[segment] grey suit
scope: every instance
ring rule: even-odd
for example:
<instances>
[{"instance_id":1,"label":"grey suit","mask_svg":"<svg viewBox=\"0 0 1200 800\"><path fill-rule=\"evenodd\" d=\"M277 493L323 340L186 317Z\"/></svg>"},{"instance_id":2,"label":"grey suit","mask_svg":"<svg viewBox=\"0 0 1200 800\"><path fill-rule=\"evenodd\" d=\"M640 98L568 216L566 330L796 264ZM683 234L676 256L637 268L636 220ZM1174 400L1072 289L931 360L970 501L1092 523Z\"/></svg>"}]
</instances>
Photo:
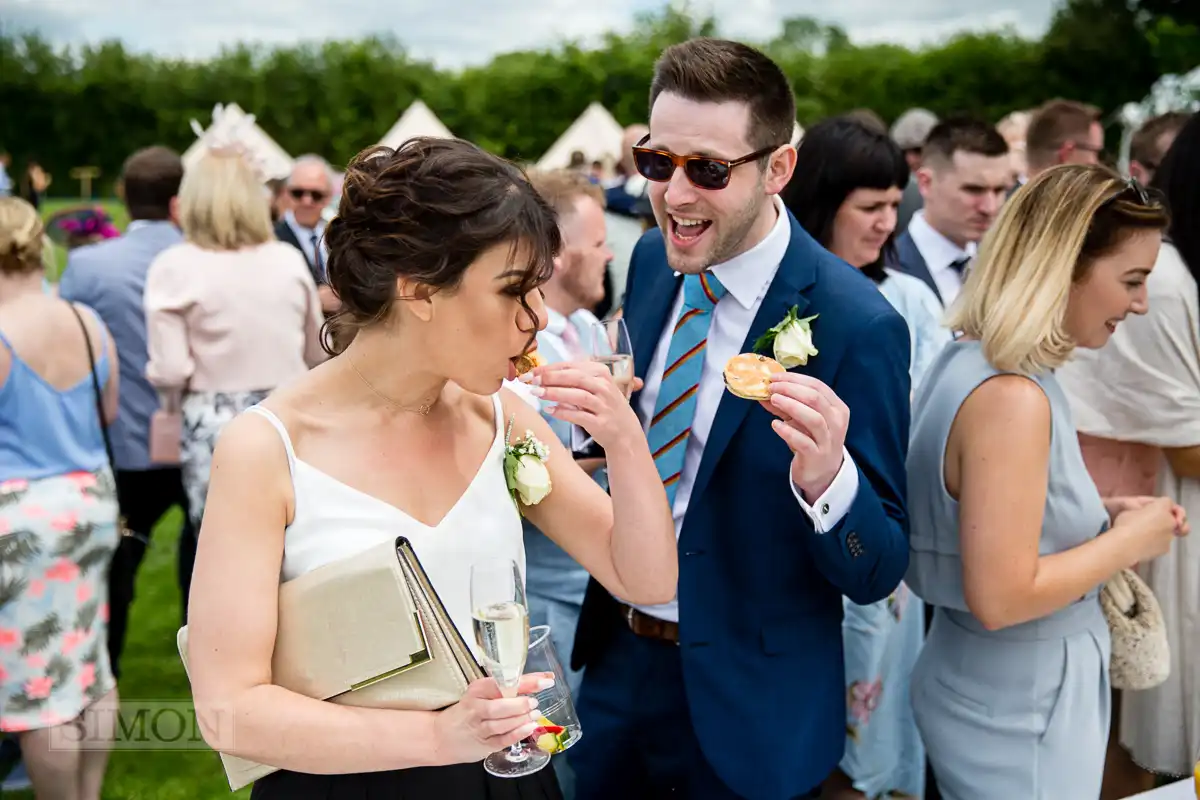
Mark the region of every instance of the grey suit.
<instances>
[{"instance_id":1,"label":"grey suit","mask_svg":"<svg viewBox=\"0 0 1200 800\"><path fill-rule=\"evenodd\" d=\"M145 377L147 358L146 321L143 300L146 278L150 265L160 252L184 240L178 230L171 222L135 222L125 235L71 251L59 288L60 297L94 308L111 332L117 348L120 371L120 393L119 414L111 429L116 470L144 470L152 467L148 455L148 429L150 417L159 406L157 394Z\"/></svg>"},{"instance_id":2,"label":"grey suit","mask_svg":"<svg viewBox=\"0 0 1200 800\"><path fill-rule=\"evenodd\" d=\"M167 510L176 505L183 506L184 522L180 535L177 569L185 621L197 537L188 519L186 498L178 465L152 465L148 451L150 419L159 406L157 394L144 375L148 358L144 292L147 274L152 263L161 252L183 241L178 229L170 222L134 221L123 236L71 251L59 288L60 297L92 307L111 331L118 353L120 380L119 414L110 429L114 453L118 501L130 528L141 537L123 537L112 561L109 576L108 650L113 673L119 677L129 607L133 599L136 576L154 526Z\"/></svg>"}]
</instances>

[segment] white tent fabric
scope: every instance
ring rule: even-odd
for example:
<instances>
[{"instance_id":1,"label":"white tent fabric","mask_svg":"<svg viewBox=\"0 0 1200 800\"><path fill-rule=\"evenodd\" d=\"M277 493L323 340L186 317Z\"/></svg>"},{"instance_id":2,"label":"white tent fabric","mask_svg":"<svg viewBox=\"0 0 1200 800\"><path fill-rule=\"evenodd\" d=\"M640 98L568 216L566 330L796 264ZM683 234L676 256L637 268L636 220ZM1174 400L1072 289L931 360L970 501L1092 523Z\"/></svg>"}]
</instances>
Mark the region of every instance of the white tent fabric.
<instances>
[{"instance_id":1,"label":"white tent fabric","mask_svg":"<svg viewBox=\"0 0 1200 800\"><path fill-rule=\"evenodd\" d=\"M186 169L194 165L208 147L229 144L235 141L244 146L262 173L264 180L287 178L290 174L294 159L255 123L254 116L246 113L235 102L224 106L218 105L214 108L212 124L205 130L193 119L192 126L198 138L181 157Z\"/></svg>"},{"instance_id":2,"label":"white tent fabric","mask_svg":"<svg viewBox=\"0 0 1200 800\"><path fill-rule=\"evenodd\" d=\"M569 167L572 152L579 151L583 153L587 164L599 160L610 166L620 158L624 130L607 109L594 101L555 142L536 164L541 169L557 169Z\"/></svg>"},{"instance_id":3,"label":"white tent fabric","mask_svg":"<svg viewBox=\"0 0 1200 800\"><path fill-rule=\"evenodd\" d=\"M1170 112L1192 113L1200 110L1200 66L1181 76L1172 74L1160 77L1152 87L1150 94L1139 103L1129 102L1118 112L1117 117L1123 128L1119 165L1121 170L1127 174L1129 167L1129 150L1133 134L1147 121L1155 116Z\"/></svg>"},{"instance_id":4,"label":"white tent fabric","mask_svg":"<svg viewBox=\"0 0 1200 800\"><path fill-rule=\"evenodd\" d=\"M416 136L424 136L446 138L455 138L451 132L422 100L418 99L411 104L381 140L379 144L396 149L405 141Z\"/></svg>"}]
</instances>

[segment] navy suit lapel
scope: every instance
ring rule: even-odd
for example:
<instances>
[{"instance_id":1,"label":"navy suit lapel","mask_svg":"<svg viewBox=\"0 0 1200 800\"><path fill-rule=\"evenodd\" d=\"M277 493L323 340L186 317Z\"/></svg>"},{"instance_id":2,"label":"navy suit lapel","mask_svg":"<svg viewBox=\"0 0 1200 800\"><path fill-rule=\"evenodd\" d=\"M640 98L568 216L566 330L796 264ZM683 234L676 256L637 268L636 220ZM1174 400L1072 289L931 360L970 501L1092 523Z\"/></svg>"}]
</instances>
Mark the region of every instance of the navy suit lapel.
<instances>
[{"instance_id":1,"label":"navy suit lapel","mask_svg":"<svg viewBox=\"0 0 1200 800\"><path fill-rule=\"evenodd\" d=\"M635 375L644 381L658 344L666 327L670 323L669 316L674 306L682 276L676 274L663 259L661 264L643 267L648 272L638 288L637 304L626 319L634 352ZM636 411L640 392L630 399Z\"/></svg>"},{"instance_id":2,"label":"navy suit lapel","mask_svg":"<svg viewBox=\"0 0 1200 800\"><path fill-rule=\"evenodd\" d=\"M815 282L815 267L820 248L789 213L791 224L791 239L787 250L761 304L743 344L740 352L750 352L758 338L781 321L792 307L798 307L798 313L803 317L809 304L802 292ZM724 392L707 439L691 496L700 496L706 488L714 470L737 429L756 402L738 398L728 392ZM737 302L732 298L725 298L723 302Z\"/></svg>"},{"instance_id":3,"label":"navy suit lapel","mask_svg":"<svg viewBox=\"0 0 1200 800\"><path fill-rule=\"evenodd\" d=\"M926 262L910 233L906 230L896 241L897 254L902 270L926 283L934 292L940 301L945 304Z\"/></svg>"}]
</instances>

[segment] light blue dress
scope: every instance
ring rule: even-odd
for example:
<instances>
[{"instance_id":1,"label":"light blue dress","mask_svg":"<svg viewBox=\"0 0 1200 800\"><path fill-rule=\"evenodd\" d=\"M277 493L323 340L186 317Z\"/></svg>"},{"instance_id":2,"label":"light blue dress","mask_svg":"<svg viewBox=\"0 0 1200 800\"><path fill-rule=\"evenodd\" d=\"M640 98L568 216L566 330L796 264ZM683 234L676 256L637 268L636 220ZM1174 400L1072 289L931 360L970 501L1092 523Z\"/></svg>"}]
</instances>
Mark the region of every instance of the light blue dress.
<instances>
[{"instance_id":1,"label":"light blue dress","mask_svg":"<svg viewBox=\"0 0 1200 800\"><path fill-rule=\"evenodd\" d=\"M888 599L862 607L844 598L843 635L847 690L847 737L845 754L839 767L852 781L855 788L871 799L893 792L920 798L924 795L925 753L912 711L909 686L912 671L920 652L924 635L924 606L903 582ZM913 387L917 387L938 354L953 338L949 330L941 325L942 307L936 296L920 279L890 270L878 289L904 318L910 332L910 374Z\"/></svg>"},{"instance_id":2,"label":"light blue dress","mask_svg":"<svg viewBox=\"0 0 1200 800\"><path fill-rule=\"evenodd\" d=\"M1109 631L1098 602L1098 586L1071 605L1045 617L991 632L969 612L964 596L957 502L945 491L942 462L950 428L963 402L981 383L1000 373L985 360L979 342L958 340L945 347L915 396L908 470L911 556L906 582L927 603L936 607L932 626L914 671L911 690L914 711L943 799L954 800L1096 800L1100 792L1110 720ZM1100 535L1110 522L1102 500L1084 465L1067 400L1052 372L1033 377L1049 399L1052 425L1047 490L1039 554L1048 555L1075 548Z\"/></svg>"}]
</instances>

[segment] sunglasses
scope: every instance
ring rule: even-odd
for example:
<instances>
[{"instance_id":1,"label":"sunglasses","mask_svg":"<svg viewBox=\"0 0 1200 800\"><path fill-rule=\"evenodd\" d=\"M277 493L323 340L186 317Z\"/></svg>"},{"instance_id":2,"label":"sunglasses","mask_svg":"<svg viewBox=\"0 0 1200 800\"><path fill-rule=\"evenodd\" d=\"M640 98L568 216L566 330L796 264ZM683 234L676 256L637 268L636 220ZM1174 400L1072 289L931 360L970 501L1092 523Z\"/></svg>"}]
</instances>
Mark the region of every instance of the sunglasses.
<instances>
[{"instance_id":1,"label":"sunglasses","mask_svg":"<svg viewBox=\"0 0 1200 800\"><path fill-rule=\"evenodd\" d=\"M658 182L668 182L678 168L682 168L687 179L698 188L710 190L724 189L729 183L733 169L742 164L754 161L773 152L782 145L772 145L740 158L728 160L696 155L680 156L667 151L644 147L649 138L647 134L632 149L637 171L648 180Z\"/></svg>"},{"instance_id":2,"label":"sunglasses","mask_svg":"<svg viewBox=\"0 0 1200 800\"><path fill-rule=\"evenodd\" d=\"M290 195L295 201L300 201L304 199L307 194L314 202L320 202L324 201L326 197L326 193L322 191L298 188L293 188L288 191Z\"/></svg>"}]
</instances>

